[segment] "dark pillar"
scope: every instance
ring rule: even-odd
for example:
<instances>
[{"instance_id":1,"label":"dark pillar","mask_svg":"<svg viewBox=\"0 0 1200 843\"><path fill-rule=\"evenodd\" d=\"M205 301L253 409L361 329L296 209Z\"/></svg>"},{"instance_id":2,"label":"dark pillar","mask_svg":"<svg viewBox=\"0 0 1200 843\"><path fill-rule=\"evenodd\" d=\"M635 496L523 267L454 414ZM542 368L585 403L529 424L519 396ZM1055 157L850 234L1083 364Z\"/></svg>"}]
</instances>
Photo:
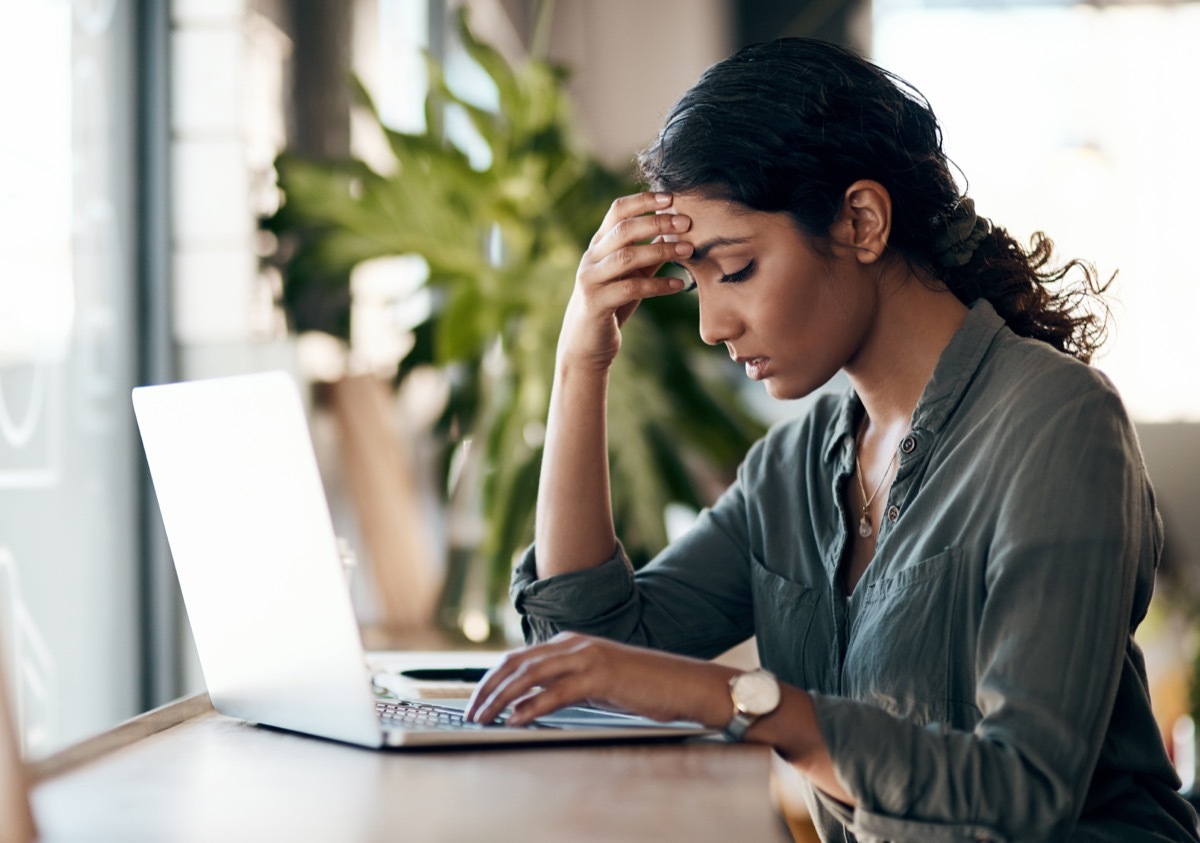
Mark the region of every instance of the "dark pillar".
<instances>
[{"instance_id":1,"label":"dark pillar","mask_svg":"<svg viewBox=\"0 0 1200 843\"><path fill-rule=\"evenodd\" d=\"M288 148L315 157L345 157L350 150L350 84L354 2L350 0L283 0L281 23L294 44L290 66L290 89L286 107Z\"/></svg>"},{"instance_id":2,"label":"dark pillar","mask_svg":"<svg viewBox=\"0 0 1200 843\"><path fill-rule=\"evenodd\" d=\"M855 49L865 54L870 48L870 0L734 0L734 18L736 22L739 46L766 41L785 36L815 37Z\"/></svg>"}]
</instances>

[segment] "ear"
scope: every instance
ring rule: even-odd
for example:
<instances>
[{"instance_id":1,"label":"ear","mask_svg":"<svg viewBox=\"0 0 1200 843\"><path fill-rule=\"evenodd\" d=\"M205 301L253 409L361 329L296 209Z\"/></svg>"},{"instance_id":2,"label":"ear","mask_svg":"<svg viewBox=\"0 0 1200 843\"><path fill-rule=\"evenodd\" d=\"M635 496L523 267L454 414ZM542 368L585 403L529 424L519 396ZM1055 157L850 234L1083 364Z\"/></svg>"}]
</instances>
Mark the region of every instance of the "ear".
<instances>
[{"instance_id":1,"label":"ear","mask_svg":"<svg viewBox=\"0 0 1200 843\"><path fill-rule=\"evenodd\" d=\"M845 192L842 204L830 232L834 245L850 251L861 264L871 264L882 258L889 240L892 211L890 194L880 183L870 180L859 180L850 185Z\"/></svg>"}]
</instances>

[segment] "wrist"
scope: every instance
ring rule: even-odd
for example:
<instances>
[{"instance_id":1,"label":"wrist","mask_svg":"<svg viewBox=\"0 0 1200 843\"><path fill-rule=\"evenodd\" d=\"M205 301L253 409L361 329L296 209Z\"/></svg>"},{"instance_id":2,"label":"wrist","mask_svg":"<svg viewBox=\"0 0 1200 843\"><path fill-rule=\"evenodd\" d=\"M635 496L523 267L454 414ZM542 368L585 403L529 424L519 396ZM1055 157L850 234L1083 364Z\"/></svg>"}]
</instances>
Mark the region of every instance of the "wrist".
<instances>
[{"instance_id":1,"label":"wrist","mask_svg":"<svg viewBox=\"0 0 1200 843\"><path fill-rule=\"evenodd\" d=\"M731 741L741 742L750 728L761 719L770 716L779 708L782 700L782 690L779 682L772 673L761 668L734 675L729 681L728 685L733 711L732 715L724 727L725 736Z\"/></svg>"},{"instance_id":2,"label":"wrist","mask_svg":"<svg viewBox=\"0 0 1200 843\"><path fill-rule=\"evenodd\" d=\"M760 718L748 734L746 740L770 745L783 758L803 769L814 760L829 756L820 728L812 698L806 691L781 683L781 703L770 715Z\"/></svg>"},{"instance_id":3,"label":"wrist","mask_svg":"<svg viewBox=\"0 0 1200 843\"><path fill-rule=\"evenodd\" d=\"M560 346L556 355L556 375L559 380L569 376L574 377L599 378L606 382L612 365L615 360L615 356L600 355L572 352Z\"/></svg>"}]
</instances>

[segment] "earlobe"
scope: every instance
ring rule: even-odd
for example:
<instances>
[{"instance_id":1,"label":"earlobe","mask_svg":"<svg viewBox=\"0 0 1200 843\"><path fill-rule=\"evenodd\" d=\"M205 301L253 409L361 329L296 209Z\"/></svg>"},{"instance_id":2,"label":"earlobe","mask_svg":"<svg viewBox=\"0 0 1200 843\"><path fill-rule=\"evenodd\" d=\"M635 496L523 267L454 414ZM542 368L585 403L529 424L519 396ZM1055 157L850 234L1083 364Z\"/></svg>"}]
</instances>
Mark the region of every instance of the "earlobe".
<instances>
[{"instance_id":1,"label":"earlobe","mask_svg":"<svg viewBox=\"0 0 1200 843\"><path fill-rule=\"evenodd\" d=\"M880 183L870 180L861 180L854 183L846 190L841 211L836 224L843 236L838 238L844 245L852 247L860 263L869 264L878 261L884 254L890 237L891 209L890 193Z\"/></svg>"}]
</instances>

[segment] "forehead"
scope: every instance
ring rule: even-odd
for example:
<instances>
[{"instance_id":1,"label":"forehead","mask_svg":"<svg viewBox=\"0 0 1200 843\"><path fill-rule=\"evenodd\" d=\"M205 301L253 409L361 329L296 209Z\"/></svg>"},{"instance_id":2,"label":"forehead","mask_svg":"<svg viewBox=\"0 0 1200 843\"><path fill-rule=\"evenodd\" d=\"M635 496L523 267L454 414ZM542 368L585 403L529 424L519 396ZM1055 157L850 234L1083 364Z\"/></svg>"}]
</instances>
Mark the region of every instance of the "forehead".
<instances>
[{"instance_id":1,"label":"forehead","mask_svg":"<svg viewBox=\"0 0 1200 843\"><path fill-rule=\"evenodd\" d=\"M757 211L730 200L705 198L694 194L675 194L671 206L661 212L686 215L692 221L688 231L681 235L668 235L663 239L674 240L682 239L694 244L696 248L691 259L681 260L680 263L695 263L705 260L709 252L749 245L757 245L799 237L800 233L788 214Z\"/></svg>"},{"instance_id":2,"label":"forehead","mask_svg":"<svg viewBox=\"0 0 1200 843\"><path fill-rule=\"evenodd\" d=\"M763 212L756 211L732 200L710 198L691 193L673 194L671 205L664 212L669 213L682 213L692 218L694 223L701 222L731 224L747 222L758 216L772 216Z\"/></svg>"}]
</instances>

